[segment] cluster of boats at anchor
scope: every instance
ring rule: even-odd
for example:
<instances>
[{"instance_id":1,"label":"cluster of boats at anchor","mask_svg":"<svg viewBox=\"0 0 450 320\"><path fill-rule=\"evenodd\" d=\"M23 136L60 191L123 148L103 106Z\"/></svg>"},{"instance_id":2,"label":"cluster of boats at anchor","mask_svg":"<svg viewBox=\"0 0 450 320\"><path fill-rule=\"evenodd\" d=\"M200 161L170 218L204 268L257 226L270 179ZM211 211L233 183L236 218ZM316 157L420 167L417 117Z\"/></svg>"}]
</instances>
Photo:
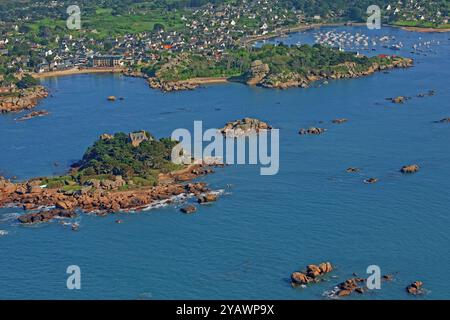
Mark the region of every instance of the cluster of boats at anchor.
<instances>
[{"instance_id":1,"label":"cluster of boats at anchor","mask_svg":"<svg viewBox=\"0 0 450 320\"><path fill-rule=\"evenodd\" d=\"M403 43L400 41L397 42L395 36L390 36L386 35L382 36L372 36L372 37L360 32L354 33L346 31L336 31L332 30L324 32L325 31L318 32L314 35L315 43L339 48L341 50L370 50L379 45L396 50L397 50L403 47Z\"/></svg>"},{"instance_id":2,"label":"cluster of boats at anchor","mask_svg":"<svg viewBox=\"0 0 450 320\"><path fill-rule=\"evenodd\" d=\"M331 30L329 31L320 31L314 34L314 39L315 43L337 48L342 51L375 51L378 49L383 49L400 50L406 48L402 41L398 41L394 35L390 35L370 36L360 32L354 33L347 31L341 31ZM422 41L421 37L419 37L418 42L411 44L411 54L426 55L433 53L436 53L435 47L441 44L439 40L434 40Z\"/></svg>"}]
</instances>

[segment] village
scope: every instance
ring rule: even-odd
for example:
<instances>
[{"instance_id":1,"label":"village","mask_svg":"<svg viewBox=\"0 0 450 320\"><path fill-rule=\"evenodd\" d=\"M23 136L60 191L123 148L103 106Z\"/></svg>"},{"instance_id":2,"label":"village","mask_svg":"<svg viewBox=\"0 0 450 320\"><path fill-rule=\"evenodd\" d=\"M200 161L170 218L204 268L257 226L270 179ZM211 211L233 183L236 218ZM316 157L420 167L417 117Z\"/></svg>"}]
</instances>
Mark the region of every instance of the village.
<instances>
[{"instance_id":1,"label":"village","mask_svg":"<svg viewBox=\"0 0 450 320\"><path fill-rule=\"evenodd\" d=\"M21 74L29 72L39 74L48 72L72 69L101 68L127 68L136 69L140 66L155 63L165 56L185 52L195 53L209 59L220 59L227 50L248 45L250 44L242 39L263 38L274 34L279 35L295 27L338 21L340 12L328 12L325 16L287 7L283 0L260 0L256 1L238 1L234 4L208 4L198 8L183 9L181 18L182 28L172 30L157 22L152 29L144 32L119 34L103 38L97 36L98 30L82 29L70 33L68 30L39 26L39 40L29 36L27 24L29 17L13 22L0 21L0 81L4 87L14 82L11 73L17 79L21 79ZM393 16L402 14L405 20L425 20L431 22L438 20L443 23L448 23L448 18L440 10L430 17L424 7L411 1L396 7L389 5L385 8L385 12ZM51 1L48 8L63 7L64 1Z\"/></svg>"}]
</instances>

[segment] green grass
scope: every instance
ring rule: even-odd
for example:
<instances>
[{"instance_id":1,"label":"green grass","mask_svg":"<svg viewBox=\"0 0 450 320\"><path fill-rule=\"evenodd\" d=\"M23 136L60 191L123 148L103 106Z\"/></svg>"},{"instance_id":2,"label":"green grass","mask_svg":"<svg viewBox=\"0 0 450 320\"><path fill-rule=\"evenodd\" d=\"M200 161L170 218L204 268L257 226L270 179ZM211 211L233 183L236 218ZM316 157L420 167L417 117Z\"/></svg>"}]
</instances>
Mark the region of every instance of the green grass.
<instances>
[{"instance_id":1,"label":"green grass","mask_svg":"<svg viewBox=\"0 0 450 320\"><path fill-rule=\"evenodd\" d=\"M156 10L148 11L144 14L116 15L112 15L112 10L105 8L98 8L94 15L86 16L81 16L81 31L67 29L65 20L41 19L27 25L32 29L27 36L31 37L33 36L38 37L40 26L48 27L61 36L67 34L71 34L75 37L88 31L97 30L92 36L98 39L104 39L110 37L114 37L118 35L123 35L128 33L133 34L144 32L149 32L153 31L155 24L162 24L166 30L175 30L179 31L186 27L181 19L182 12L172 12ZM55 31L58 26L59 32Z\"/></svg>"},{"instance_id":2,"label":"green grass","mask_svg":"<svg viewBox=\"0 0 450 320\"><path fill-rule=\"evenodd\" d=\"M97 9L96 14L82 19L82 29L96 30L98 32L97 36L104 38L109 36L122 35L128 33L136 34L137 33L153 31L155 24L162 24L167 30L181 30L184 26L180 13L176 12L150 11L145 14L139 14L115 16L111 14L111 10L107 9Z\"/></svg>"}]
</instances>

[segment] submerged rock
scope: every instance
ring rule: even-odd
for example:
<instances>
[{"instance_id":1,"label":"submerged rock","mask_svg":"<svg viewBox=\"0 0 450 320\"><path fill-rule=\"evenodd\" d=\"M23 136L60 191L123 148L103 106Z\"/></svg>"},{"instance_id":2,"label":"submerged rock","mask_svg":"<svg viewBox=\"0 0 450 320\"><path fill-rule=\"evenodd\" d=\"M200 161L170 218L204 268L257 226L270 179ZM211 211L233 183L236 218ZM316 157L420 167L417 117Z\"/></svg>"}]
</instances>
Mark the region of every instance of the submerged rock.
<instances>
[{"instance_id":1,"label":"submerged rock","mask_svg":"<svg viewBox=\"0 0 450 320\"><path fill-rule=\"evenodd\" d=\"M39 111L35 111L27 114L16 120L20 121L24 121L29 120L36 117L40 117L44 116L49 115L49 112L45 110L41 110Z\"/></svg>"},{"instance_id":2,"label":"submerged rock","mask_svg":"<svg viewBox=\"0 0 450 320\"><path fill-rule=\"evenodd\" d=\"M369 184L373 184L378 182L378 178L367 178L369 179L365 179L364 182L364 183Z\"/></svg>"},{"instance_id":3,"label":"submerged rock","mask_svg":"<svg viewBox=\"0 0 450 320\"><path fill-rule=\"evenodd\" d=\"M332 120L332 123L337 124L342 124L348 122L348 119L342 118L338 119L336 119Z\"/></svg>"},{"instance_id":4,"label":"submerged rock","mask_svg":"<svg viewBox=\"0 0 450 320\"><path fill-rule=\"evenodd\" d=\"M407 165L402 167L400 171L403 173L415 173L419 171L420 169L420 167L416 164L412 164L414 165Z\"/></svg>"},{"instance_id":5,"label":"submerged rock","mask_svg":"<svg viewBox=\"0 0 450 320\"><path fill-rule=\"evenodd\" d=\"M437 123L450 123L450 117L446 117L448 118L444 118L440 120L434 122Z\"/></svg>"},{"instance_id":6,"label":"submerged rock","mask_svg":"<svg viewBox=\"0 0 450 320\"><path fill-rule=\"evenodd\" d=\"M360 169L355 167L350 167L346 169L346 172L349 173L356 173L360 171Z\"/></svg>"}]
</instances>

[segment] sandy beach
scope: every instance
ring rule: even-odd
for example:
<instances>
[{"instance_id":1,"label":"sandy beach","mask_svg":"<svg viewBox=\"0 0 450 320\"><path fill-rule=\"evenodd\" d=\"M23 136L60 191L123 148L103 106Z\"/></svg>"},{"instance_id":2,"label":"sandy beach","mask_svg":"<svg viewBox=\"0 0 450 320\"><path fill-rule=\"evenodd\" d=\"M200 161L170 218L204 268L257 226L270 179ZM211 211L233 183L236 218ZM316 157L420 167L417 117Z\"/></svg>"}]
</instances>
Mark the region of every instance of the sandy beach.
<instances>
[{"instance_id":1,"label":"sandy beach","mask_svg":"<svg viewBox=\"0 0 450 320\"><path fill-rule=\"evenodd\" d=\"M179 81L182 82L187 82L192 84L196 84L200 85L207 84L225 83L228 82L227 77L216 77L218 78L210 77L205 77L201 78L194 78L184 81Z\"/></svg>"},{"instance_id":2,"label":"sandy beach","mask_svg":"<svg viewBox=\"0 0 450 320\"><path fill-rule=\"evenodd\" d=\"M79 74L83 74L106 73L120 73L126 69L122 68L74 68L72 69L60 70L41 73L33 73L32 76L39 79L41 78L54 77L73 75Z\"/></svg>"}]
</instances>

